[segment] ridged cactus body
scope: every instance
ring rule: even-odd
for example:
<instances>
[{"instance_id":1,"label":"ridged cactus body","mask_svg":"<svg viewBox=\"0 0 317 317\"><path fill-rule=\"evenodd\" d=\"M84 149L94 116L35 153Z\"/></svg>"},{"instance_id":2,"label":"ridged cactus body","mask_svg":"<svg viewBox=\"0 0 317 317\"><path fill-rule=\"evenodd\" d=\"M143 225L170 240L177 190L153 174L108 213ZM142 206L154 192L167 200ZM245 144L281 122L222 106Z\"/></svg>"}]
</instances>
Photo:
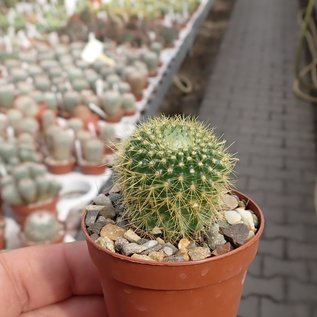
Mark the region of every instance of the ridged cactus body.
<instances>
[{"instance_id":1,"label":"ridged cactus body","mask_svg":"<svg viewBox=\"0 0 317 317\"><path fill-rule=\"evenodd\" d=\"M196 238L215 221L220 218L223 208L221 196L228 191L230 184L230 175L234 167L235 159L226 151L225 142L219 139L206 127L201 123L195 120L181 117L167 118L162 116L151 120L139 126L125 144L114 167L122 192L126 218L136 227L149 231L155 227L161 228L165 238L170 241L174 241L182 237Z\"/></svg>"},{"instance_id":2,"label":"ridged cactus body","mask_svg":"<svg viewBox=\"0 0 317 317\"><path fill-rule=\"evenodd\" d=\"M82 143L83 153L84 159L90 164L101 164L103 160L105 147L104 143L100 140L96 138L92 138Z\"/></svg>"},{"instance_id":3,"label":"ridged cactus body","mask_svg":"<svg viewBox=\"0 0 317 317\"><path fill-rule=\"evenodd\" d=\"M52 241L57 240L60 235L63 228L54 215L47 211L38 211L29 216L26 221L23 232L27 240L36 243L40 243Z\"/></svg>"}]
</instances>

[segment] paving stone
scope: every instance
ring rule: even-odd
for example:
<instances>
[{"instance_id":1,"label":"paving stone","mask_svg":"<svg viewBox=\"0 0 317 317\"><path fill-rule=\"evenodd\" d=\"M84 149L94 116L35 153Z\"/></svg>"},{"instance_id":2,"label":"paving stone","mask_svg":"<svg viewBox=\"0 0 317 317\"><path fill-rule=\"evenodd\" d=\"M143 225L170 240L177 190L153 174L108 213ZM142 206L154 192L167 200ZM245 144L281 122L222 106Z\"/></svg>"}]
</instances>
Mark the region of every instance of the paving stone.
<instances>
[{"instance_id":1,"label":"paving stone","mask_svg":"<svg viewBox=\"0 0 317 317\"><path fill-rule=\"evenodd\" d=\"M280 259L270 256L263 256L263 275L268 277L277 276L283 276L291 278L296 278L302 281L309 281L308 276L307 263L302 260L296 260L292 261Z\"/></svg>"},{"instance_id":2,"label":"paving stone","mask_svg":"<svg viewBox=\"0 0 317 317\"><path fill-rule=\"evenodd\" d=\"M246 279L245 284L244 295L246 296L257 295L271 298L276 301L281 301L285 300L284 283L283 278L281 277L266 278L256 277L248 273Z\"/></svg>"},{"instance_id":3,"label":"paving stone","mask_svg":"<svg viewBox=\"0 0 317 317\"><path fill-rule=\"evenodd\" d=\"M317 306L317 284L305 283L300 282L294 279L289 279L287 284L288 300L296 302L294 301L310 302L315 303Z\"/></svg>"},{"instance_id":4,"label":"paving stone","mask_svg":"<svg viewBox=\"0 0 317 317\"><path fill-rule=\"evenodd\" d=\"M246 298L242 298L241 305L240 304L239 310L238 317L252 317L259 316L260 310L260 297L256 296L250 296Z\"/></svg>"},{"instance_id":5,"label":"paving stone","mask_svg":"<svg viewBox=\"0 0 317 317\"><path fill-rule=\"evenodd\" d=\"M264 316L264 317L268 316L273 317L287 317L311 317L310 313L310 309L307 305L301 304L294 304L286 303L288 304L282 303L277 303L265 298L261 298L261 314L258 316Z\"/></svg>"}]
</instances>

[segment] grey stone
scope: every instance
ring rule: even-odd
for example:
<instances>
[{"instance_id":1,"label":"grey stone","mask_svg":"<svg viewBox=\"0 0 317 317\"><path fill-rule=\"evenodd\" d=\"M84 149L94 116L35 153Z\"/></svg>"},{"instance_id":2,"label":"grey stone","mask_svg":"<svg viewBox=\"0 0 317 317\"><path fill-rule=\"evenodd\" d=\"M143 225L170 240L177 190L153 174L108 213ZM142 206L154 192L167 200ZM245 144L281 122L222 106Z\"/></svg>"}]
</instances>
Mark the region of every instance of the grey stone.
<instances>
[{"instance_id":1,"label":"grey stone","mask_svg":"<svg viewBox=\"0 0 317 317\"><path fill-rule=\"evenodd\" d=\"M142 238L136 242L141 245L147 243L145 242L151 241L149 239L145 238Z\"/></svg>"},{"instance_id":2,"label":"grey stone","mask_svg":"<svg viewBox=\"0 0 317 317\"><path fill-rule=\"evenodd\" d=\"M114 242L110 239L106 237L99 237L96 242L100 244L102 246L113 252L115 252Z\"/></svg>"},{"instance_id":3,"label":"grey stone","mask_svg":"<svg viewBox=\"0 0 317 317\"><path fill-rule=\"evenodd\" d=\"M109 197L104 194L99 194L98 196L93 199L95 200L93 200L96 205L106 206L110 206L108 205L111 204L111 201Z\"/></svg>"},{"instance_id":4,"label":"grey stone","mask_svg":"<svg viewBox=\"0 0 317 317\"><path fill-rule=\"evenodd\" d=\"M194 247L196 248L191 248L188 250L188 254L191 260L196 261L202 260L208 258L211 254L211 252L209 248L207 247Z\"/></svg>"},{"instance_id":5,"label":"grey stone","mask_svg":"<svg viewBox=\"0 0 317 317\"><path fill-rule=\"evenodd\" d=\"M96 240L99 238L99 235L94 233L93 235L92 233L91 237L90 235L91 239Z\"/></svg>"},{"instance_id":6,"label":"grey stone","mask_svg":"<svg viewBox=\"0 0 317 317\"><path fill-rule=\"evenodd\" d=\"M237 246L243 245L246 241L249 235L249 231L248 227L244 224L240 223L241 224L236 224L222 230L224 235L228 240L230 242L234 245Z\"/></svg>"},{"instance_id":7,"label":"grey stone","mask_svg":"<svg viewBox=\"0 0 317 317\"><path fill-rule=\"evenodd\" d=\"M129 244L129 241L122 237L118 238L115 242L115 248L118 252L122 252L123 250L124 245Z\"/></svg>"},{"instance_id":8,"label":"grey stone","mask_svg":"<svg viewBox=\"0 0 317 317\"><path fill-rule=\"evenodd\" d=\"M167 256L171 256L175 254L177 252L173 252L175 251L170 247L168 246L164 246L162 250L163 250L163 251Z\"/></svg>"},{"instance_id":9,"label":"grey stone","mask_svg":"<svg viewBox=\"0 0 317 317\"><path fill-rule=\"evenodd\" d=\"M207 237L207 242L209 247L213 250L217 248L218 246L223 245L227 242L224 237L219 231L219 227L220 228L218 224L214 224L206 233Z\"/></svg>"},{"instance_id":10,"label":"grey stone","mask_svg":"<svg viewBox=\"0 0 317 317\"><path fill-rule=\"evenodd\" d=\"M87 230L90 234L95 234L99 235L101 230L104 226L104 224L100 222L97 222L93 224L88 227Z\"/></svg>"},{"instance_id":11,"label":"grey stone","mask_svg":"<svg viewBox=\"0 0 317 317\"><path fill-rule=\"evenodd\" d=\"M118 205L118 204L120 201L122 197L122 195L117 193L112 193L108 195L110 196L109 197L113 205L113 206Z\"/></svg>"},{"instance_id":12,"label":"grey stone","mask_svg":"<svg viewBox=\"0 0 317 317\"><path fill-rule=\"evenodd\" d=\"M132 229L127 230L124 234L124 238L131 242L138 242L141 238L140 236L135 233Z\"/></svg>"},{"instance_id":13,"label":"grey stone","mask_svg":"<svg viewBox=\"0 0 317 317\"><path fill-rule=\"evenodd\" d=\"M99 214L99 211L97 210L89 210L86 215L85 222L86 226L88 226L88 227L95 223L97 218Z\"/></svg>"},{"instance_id":14,"label":"grey stone","mask_svg":"<svg viewBox=\"0 0 317 317\"><path fill-rule=\"evenodd\" d=\"M115 212L113 206L110 204L109 206L95 205L88 205L87 208L86 206L87 214L91 212L98 212L98 214L103 216L106 218L114 218L115 214Z\"/></svg>"},{"instance_id":15,"label":"grey stone","mask_svg":"<svg viewBox=\"0 0 317 317\"><path fill-rule=\"evenodd\" d=\"M169 256L164 258L164 262L182 262L186 261L184 257L180 255L171 255L173 256Z\"/></svg>"},{"instance_id":16,"label":"grey stone","mask_svg":"<svg viewBox=\"0 0 317 317\"><path fill-rule=\"evenodd\" d=\"M121 217L117 217L116 220L116 224L122 228L126 228L129 224L127 220L126 220Z\"/></svg>"},{"instance_id":17,"label":"grey stone","mask_svg":"<svg viewBox=\"0 0 317 317\"><path fill-rule=\"evenodd\" d=\"M136 243L129 243L127 244L123 244L122 249L123 254L128 256L135 253L137 254L141 254L146 248L144 245L140 245Z\"/></svg>"},{"instance_id":18,"label":"grey stone","mask_svg":"<svg viewBox=\"0 0 317 317\"><path fill-rule=\"evenodd\" d=\"M152 247L149 247L142 252L141 254L143 254L147 255L153 252L157 252L161 250L163 246L160 244L159 243L155 244L149 244L148 242L142 245L145 246L143 245L148 246L150 245ZM158 241L152 240L148 241L150 242L153 241L157 242Z\"/></svg>"}]
</instances>

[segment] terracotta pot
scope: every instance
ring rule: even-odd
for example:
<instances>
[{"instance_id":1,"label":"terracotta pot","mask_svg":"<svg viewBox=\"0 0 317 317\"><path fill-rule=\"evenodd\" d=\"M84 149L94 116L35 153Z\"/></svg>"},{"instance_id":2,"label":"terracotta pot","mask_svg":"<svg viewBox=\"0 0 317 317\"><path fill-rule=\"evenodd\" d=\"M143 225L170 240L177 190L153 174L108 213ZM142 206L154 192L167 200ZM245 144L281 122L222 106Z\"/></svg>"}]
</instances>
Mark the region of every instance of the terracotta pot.
<instances>
[{"instance_id":1,"label":"terracotta pot","mask_svg":"<svg viewBox=\"0 0 317 317\"><path fill-rule=\"evenodd\" d=\"M75 166L75 161L74 157L70 162L64 163L53 163L50 158L46 158L44 161L44 162L47 167L49 172L53 174L64 174L72 172Z\"/></svg>"},{"instance_id":2,"label":"terracotta pot","mask_svg":"<svg viewBox=\"0 0 317 317\"><path fill-rule=\"evenodd\" d=\"M80 167L80 171L84 174L91 175L99 175L104 173L107 167L106 165L96 165L81 163L79 167Z\"/></svg>"},{"instance_id":3,"label":"terracotta pot","mask_svg":"<svg viewBox=\"0 0 317 317\"><path fill-rule=\"evenodd\" d=\"M160 317L164 316L169 317L175 316L190 317L194 316L205 317L236 317L247 271L256 254L260 237L264 227L264 220L262 212L254 202L242 194L237 192L239 197L248 201L248 209L253 210L258 217L260 225L255 237L242 246L224 255L214 257L199 261L173 263L161 262L153 262L137 260L109 251L95 243L88 234L85 227L85 214L82 220L82 229L86 237L90 255L99 272L109 317Z\"/></svg>"},{"instance_id":4,"label":"terracotta pot","mask_svg":"<svg viewBox=\"0 0 317 317\"><path fill-rule=\"evenodd\" d=\"M133 116L137 113L137 109L135 109L128 111L128 110L124 112L124 116Z\"/></svg>"},{"instance_id":5,"label":"terracotta pot","mask_svg":"<svg viewBox=\"0 0 317 317\"><path fill-rule=\"evenodd\" d=\"M106 115L106 117L105 121L109 122L110 123L117 123L121 121L123 115L122 111L119 111L121 112L116 115L110 116L111 115Z\"/></svg>"},{"instance_id":6,"label":"terracotta pot","mask_svg":"<svg viewBox=\"0 0 317 317\"><path fill-rule=\"evenodd\" d=\"M56 197L56 198L48 200L47 201L29 205L10 205L11 208L14 214L16 220L22 227L24 223L27 217L27 216L36 211L41 210L46 210L54 214L55 215L57 215L57 211L56 206L58 201L58 197Z\"/></svg>"}]
</instances>

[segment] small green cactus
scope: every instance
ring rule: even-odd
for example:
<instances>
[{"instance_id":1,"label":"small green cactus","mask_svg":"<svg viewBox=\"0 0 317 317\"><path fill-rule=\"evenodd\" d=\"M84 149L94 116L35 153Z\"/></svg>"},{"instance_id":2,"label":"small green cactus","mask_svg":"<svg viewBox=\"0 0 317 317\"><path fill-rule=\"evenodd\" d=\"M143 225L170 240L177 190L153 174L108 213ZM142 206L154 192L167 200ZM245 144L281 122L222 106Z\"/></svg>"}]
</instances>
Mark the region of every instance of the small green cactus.
<instances>
[{"instance_id":1,"label":"small green cactus","mask_svg":"<svg viewBox=\"0 0 317 317\"><path fill-rule=\"evenodd\" d=\"M152 75L156 73L159 62L159 59L156 53L151 51L146 51L143 56L143 60L145 63L148 69L150 74Z\"/></svg>"},{"instance_id":2,"label":"small green cactus","mask_svg":"<svg viewBox=\"0 0 317 317\"><path fill-rule=\"evenodd\" d=\"M133 114L136 110L136 101L134 95L130 93L124 93L122 96L122 107L125 113L128 114Z\"/></svg>"},{"instance_id":3,"label":"small green cactus","mask_svg":"<svg viewBox=\"0 0 317 317\"><path fill-rule=\"evenodd\" d=\"M68 120L68 127L74 131L76 135L80 130L82 130L84 125L83 126L83 121L81 119L77 118L72 118Z\"/></svg>"},{"instance_id":4,"label":"small green cactus","mask_svg":"<svg viewBox=\"0 0 317 317\"><path fill-rule=\"evenodd\" d=\"M75 108L75 107L79 105L81 101L81 97L79 93L75 91L66 91L63 96L63 109L67 112L72 113Z\"/></svg>"},{"instance_id":5,"label":"small green cactus","mask_svg":"<svg viewBox=\"0 0 317 317\"><path fill-rule=\"evenodd\" d=\"M36 101L31 97L27 95L23 95L18 97L17 97L14 102L14 108L15 108L22 112L23 115L27 117L33 117L37 114L38 110L38 105Z\"/></svg>"},{"instance_id":6,"label":"small green cactus","mask_svg":"<svg viewBox=\"0 0 317 317\"><path fill-rule=\"evenodd\" d=\"M57 97L55 93L51 92L45 92L43 95L43 99L42 101L47 104L48 108L53 111L55 112L57 111L58 103Z\"/></svg>"},{"instance_id":7,"label":"small green cactus","mask_svg":"<svg viewBox=\"0 0 317 317\"><path fill-rule=\"evenodd\" d=\"M27 79L28 75L26 71L24 69L20 68L12 68L10 72L10 74L14 83L21 81L25 81Z\"/></svg>"},{"instance_id":8,"label":"small green cactus","mask_svg":"<svg viewBox=\"0 0 317 317\"><path fill-rule=\"evenodd\" d=\"M50 178L47 173L46 167L40 164L32 163L23 163L13 168L11 178L6 180L4 178L1 182L2 191L1 192L2 199L7 203L11 205L26 205L44 202L45 201L57 197L57 196L62 186L56 181Z\"/></svg>"},{"instance_id":9,"label":"small green cactus","mask_svg":"<svg viewBox=\"0 0 317 317\"><path fill-rule=\"evenodd\" d=\"M73 89L79 92L84 91L82 90L86 90L90 88L90 86L87 80L83 78L79 78L72 81L72 83Z\"/></svg>"},{"instance_id":10,"label":"small green cactus","mask_svg":"<svg viewBox=\"0 0 317 317\"><path fill-rule=\"evenodd\" d=\"M11 109L7 112L7 116L9 125L10 126L15 130L17 130L20 125L21 125L23 116L22 112L16 109Z\"/></svg>"},{"instance_id":11,"label":"small green cactus","mask_svg":"<svg viewBox=\"0 0 317 317\"><path fill-rule=\"evenodd\" d=\"M100 122L99 126L100 130L100 139L104 142L105 146L112 147L115 145L116 141L115 129L114 129L113 125L107 124L103 122Z\"/></svg>"},{"instance_id":12,"label":"small green cactus","mask_svg":"<svg viewBox=\"0 0 317 317\"><path fill-rule=\"evenodd\" d=\"M157 57L159 57L162 50L162 44L159 42L153 42L151 45L151 50L157 54Z\"/></svg>"},{"instance_id":13,"label":"small green cactus","mask_svg":"<svg viewBox=\"0 0 317 317\"><path fill-rule=\"evenodd\" d=\"M24 124L20 126L17 131L19 133L17 134L24 133L28 133L32 135L36 135L39 131L39 124L37 120L31 117L26 117L28 118L24 118L23 123Z\"/></svg>"},{"instance_id":14,"label":"small green cactus","mask_svg":"<svg viewBox=\"0 0 317 317\"><path fill-rule=\"evenodd\" d=\"M46 92L50 90L51 88L51 83L49 79L46 75L36 75L34 79L34 84L36 88L37 89L43 92Z\"/></svg>"},{"instance_id":15,"label":"small green cactus","mask_svg":"<svg viewBox=\"0 0 317 317\"><path fill-rule=\"evenodd\" d=\"M44 211L38 211L31 214L26 220L24 227L23 233L26 240L30 242L37 243L43 243L52 242L58 239L63 233L63 227L62 225L53 214L48 211L42 210Z\"/></svg>"},{"instance_id":16,"label":"small green cactus","mask_svg":"<svg viewBox=\"0 0 317 317\"><path fill-rule=\"evenodd\" d=\"M18 151L16 146L14 143L8 142L0 141L0 157L1 157L3 162L8 163L12 158L17 157Z\"/></svg>"},{"instance_id":17,"label":"small green cactus","mask_svg":"<svg viewBox=\"0 0 317 317\"><path fill-rule=\"evenodd\" d=\"M73 137L68 131L60 130L54 135L53 136L53 151L51 154L53 159L60 162L69 162L72 160L73 142L74 142Z\"/></svg>"},{"instance_id":18,"label":"small green cactus","mask_svg":"<svg viewBox=\"0 0 317 317\"><path fill-rule=\"evenodd\" d=\"M112 90L105 92L102 98L102 105L103 109L107 115L111 116L115 116L121 112L121 109L122 101L119 93L115 91L110 91Z\"/></svg>"},{"instance_id":19,"label":"small green cactus","mask_svg":"<svg viewBox=\"0 0 317 317\"><path fill-rule=\"evenodd\" d=\"M131 88L130 85L126 82L120 81L118 84L118 88L120 93L122 93L122 94L131 92Z\"/></svg>"},{"instance_id":20,"label":"small green cactus","mask_svg":"<svg viewBox=\"0 0 317 317\"><path fill-rule=\"evenodd\" d=\"M15 88L11 85L1 85L0 90L0 108L9 109L12 107L15 94L14 89Z\"/></svg>"},{"instance_id":21,"label":"small green cactus","mask_svg":"<svg viewBox=\"0 0 317 317\"><path fill-rule=\"evenodd\" d=\"M224 141L218 139L206 126L194 119L181 117L167 118L162 116L150 120L140 125L126 142L114 167L118 182L122 190L125 217L136 227L149 231L155 227L159 227L168 241L175 241L181 237L197 238L217 220L221 217L223 209L222 196L229 190L231 173L234 166L235 160L226 150Z\"/></svg>"},{"instance_id":22,"label":"small green cactus","mask_svg":"<svg viewBox=\"0 0 317 317\"><path fill-rule=\"evenodd\" d=\"M41 75L43 71L42 72L42 68L37 65L30 65L27 69L29 75L34 78L36 76Z\"/></svg>"},{"instance_id":23,"label":"small green cactus","mask_svg":"<svg viewBox=\"0 0 317 317\"><path fill-rule=\"evenodd\" d=\"M105 147L104 143L100 140L96 138L92 138L82 143L83 155L84 160L88 162L90 164L100 164L103 162Z\"/></svg>"}]
</instances>

